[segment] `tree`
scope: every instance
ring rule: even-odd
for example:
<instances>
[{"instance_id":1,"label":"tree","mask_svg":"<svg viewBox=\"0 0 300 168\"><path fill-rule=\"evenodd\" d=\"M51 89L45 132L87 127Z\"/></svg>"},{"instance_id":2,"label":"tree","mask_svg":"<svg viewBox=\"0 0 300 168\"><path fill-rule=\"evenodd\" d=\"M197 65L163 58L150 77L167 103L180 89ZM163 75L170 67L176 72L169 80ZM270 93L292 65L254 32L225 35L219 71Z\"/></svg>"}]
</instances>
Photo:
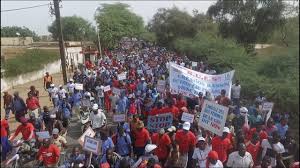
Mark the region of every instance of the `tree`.
<instances>
[{"instance_id":1,"label":"tree","mask_svg":"<svg viewBox=\"0 0 300 168\"><path fill-rule=\"evenodd\" d=\"M97 9L97 13L95 17L95 19L98 25L99 35L100 33L101 45L102 45L106 48L112 48L116 46L116 45L122 37L140 37L140 36L144 31L145 33L143 18L133 13L128 9L130 5L119 3L115 3L117 4L103 4Z\"/></svg>"},{"instance_id":2,"label":"tree","mask_svg":"<svg viewBox=\"0 0 300 168\"><path fill-rule=\"evenodd\" d=\"M190 37L195 36L196 32L192 25L192 16L188 14L188 13L184 11L180 11L177 7L174 7L170 9L160 8L154 16L152 20L150 21L149 26L150 30L155 33L157 38L158 44L168 47L172 47L173 44L176 38L183 37Z\"/></svg>"},{"instance_id":3,"label":"tree","mask_svg":"<svg viewBox=\"0 0 300 168\"><path fill-rule=\"evenodd\" d=\"M96 35L95 30L91 24L91 23L84 19L80 17L76 16L69 16L67 17L63 17L61 18L62 28L64 40L69 41L82 41L89 40L93 41L95 39ZM58 38L58 34L56 20L49 26L48 25L48 30L52 35L53 38L57 40Z\"/></svg>"},{"instance_id":4,"label":"tree","mask_svg":"<svg viewBox=\"0 0 300 168\"><path fill-rule=\"evenodd\" d=\"M223 37L234 37L238 43L241 43L247 46L250 44L254 44L257 42L266 42L271 35L274 30L282 23L283 18L284 3L280 0L234 0L236 1L228 0L218 0L214 5L210 6L207 13L216 21L219 23L219 31Z\"/></svg>"},{"instance_id":5,"label":"tree","mask_svg":"<svg viewBox=\"0 0 300 168\"><path fill-rule=\"evenodd\" d=\"M37 34L33 31L28 28L23 26L24 27L12 26L4 26L6 27L1 27L1 37L20 37L18 36L23 37L32 37L34 41L39 41L39 38ZM19 33L20 35L16 34Z\"/></svg>"}]
</instances>

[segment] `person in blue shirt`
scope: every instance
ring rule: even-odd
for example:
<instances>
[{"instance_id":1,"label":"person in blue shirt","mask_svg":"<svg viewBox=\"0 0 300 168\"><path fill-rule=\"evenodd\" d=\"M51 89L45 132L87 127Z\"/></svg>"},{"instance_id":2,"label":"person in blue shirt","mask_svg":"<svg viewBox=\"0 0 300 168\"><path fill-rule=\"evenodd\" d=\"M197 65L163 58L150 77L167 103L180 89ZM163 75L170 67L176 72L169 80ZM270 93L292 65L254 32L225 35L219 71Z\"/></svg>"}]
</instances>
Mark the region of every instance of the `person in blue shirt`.
<instances>
[{"instance_id":1,"label":"person in blue shirt","mask_svg":"<svg viewBox=\"0 0 300 168\"><path fill-rule=\"evenodd\" d=\"M101 132L102 148L101 147L102 151L102 155L103 154L105 155L107 150L111 148L112 149L115 147L113 142L111 138L109 137L107 132L103 131L104 132Z\"/></svg>"},{"instance_id":2,"label":"person in blue shirt","mask_svg":"<svg viewBox=\"0 0 300 168\"><path fill-rule=\"evenodd\" d=\"M117 101L117 111L119 114L122 113L126 113L128 109L129 105L129 102L127 97L125 97L124 93L121 93L120 99Z\"/></svg>"},{"instance_id":3,"label":"person in blue shirt","mask_svg":"<svg viewBox=\"0 0 300 168\"><path fill-rule=\"evenodd\" d=\"M78 118L81 118L79 117L80 107L81 103L82 95L79 91L75 89L74 92L74 94L72 96L72 106L74 110L74 111Z\"/></svg>"},{"instance_id":4,"label":"person in blue shirt","mask_svg":"<svg viewBox=\"0 0 300 168\"><path fill-rule=\"evenodd\" d=\"M125 132L123 127L121 126L119 126L118 129L118 133L117 133L115 138L115 142L116 146L115 144L116 151L119 155L123 157L130 156L132 152L131 141L130 135L126 132Z\"/></svg>"},{"instance_id":5,"label":"person in blue shirt","mask_svg":"<svg viewBox=\"0 0 300 168\"><path fill-rule=\"evenodd\" d=\"M283 117L282 119L281 117L280 123L276 124L277 130L281 138L281 139L285 139L286 132L288 131L288 127L287 123L288 123L287 119Z\"/></svg>"}]
</instances>

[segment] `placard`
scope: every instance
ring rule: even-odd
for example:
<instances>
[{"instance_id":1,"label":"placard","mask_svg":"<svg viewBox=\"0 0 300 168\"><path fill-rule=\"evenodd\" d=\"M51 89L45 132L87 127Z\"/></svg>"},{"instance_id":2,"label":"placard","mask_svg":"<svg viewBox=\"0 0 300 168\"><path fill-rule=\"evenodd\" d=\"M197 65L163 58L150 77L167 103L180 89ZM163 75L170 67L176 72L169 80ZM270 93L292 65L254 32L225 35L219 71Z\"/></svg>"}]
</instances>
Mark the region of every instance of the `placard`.
<instances>
[{"instance_id":1,"label":"placard","mask_svg":"<svg viewBox=\"0 0 300 168\"><path fill-rule=\"evenodd\" d=\"M104 92L110 91L111 89L110 90L110 85L108 85L103 88Z\"/></svg>"},{"instance_id":2,"label":"placard","mask_svg":"<svg viewBox=\"0 0 300 168\"><path fill-rule=\"evenodd\" d=\"M184 112L182 115L182 116L181 120L185 122L193 123L194 119L194 115L192 114L191 114Z\"/></svg>"},{"instance_id":3,"label":"placard","mask_svg":"<svg viewBox=\"0 0 300 168\"><path fill-rule=\"evenodd\" d=\"M143 74L143 70L137 70L138 75L139 74Z\"/></svg>"},{"instance_id":4,"label":"placard","mask_svg":"<svg viewBox=\"0 0 300 168\"><path fill-rule=\"evenodd\" d=\"M196 67L198 63L196 62L192 62L192 67Z\"/></svg>"},{"instance_id":5,"label":"placard","mask_svg":"<svg viewBox=\"0 0 300 168\"><path fill-rule=\"evenodd\" d=\"M120 95L121 94L121 90L117 88L113 87L112 90L113 93L117 95Z\"/></svg>"},{"instance_id":6,"label":"placard","mask_svg":"<svg viewBox=\"0 0 300 168\"><path fill-rule=\"evenodd\" d=\"M116 122L121 122L125 121L125 114L116 114L114 115L113 116L113 121Z\"/></svg>"},{"instance_id":7,"label":"placard","mask_svg":"<svg viewBox=\"0 0 300 168\"><path fill-rule=\"evenodd\" d=\"M50 135L48 131L44 131L40 132L36 132L36 135L39 137L37 138L46 139L50 138Z\"/></svg>"},{"instance_id":8,"label":"placard","mask_svg":"<svg viewBox=\"0 0 300 168\"><path fill-rule=\"evenodd\" d=\"M166 114L162 114L154 116L148 116L147 129L151 132L156 132L162 128L168 128L172 126L173 118L173 117L172 113L164 113Z\"/></svg>"},{"instance_id":9,"label":"placard","mask_svg":"<svg viewBox=\"0 0 300 168\"><path fill-rule=\"evenodd\" d=\"M81 136L78 140L79 143L82 147L84 142L84 137L86 136L90 137L94 137L95 136L95 132L93 131L91 127L88 127L86 130Z\"/></svg>"},{"instance_id":10,"label":"placard","mask_svg":"<svg viewBox=\"0 0 300 168\"><path fill-rule=\"evenodd\" d=\"M268 111L273 108L274 103L272 102L264 102L262 105L262 111Z\"/></svg>"},{"instance_id":11,"label":"placard","mask_svg":"<svg viewBox=\"0 0 300 168\"><path fill-rule=\"evenodd\" d=\"M123 73L118 75L118 80L125 80L126 78L126 73Z\"/></svg>"},{"instance_id":12,"label":"placard","mask_svg":"<svg viewBox=\"0 0 300 168\"><path fill-rule=\"evenodd\" d=\"M151 75L152 74L152 70L150 69L146 71L147 76L148 75Z\"/></svg>"},{"instance_id":13,"label":"placard","mask_svg":"<svg viewBox=\"0 0 300 168\"><path fill-rule=\"evenodd\" d=\"M222 135L226 120L229 108L215 103L214 102L205 100L200 115L199 122L199 126L203 127L203 128L212 132L220 136Z\"/></svg>"},{"instance_id":14,"label":"placard","mask_svg":"<svg viewBox=\"0 0 300 168\"><path fill-rule=\"evenodd\" d=\"M160 92L164 92L165 90L166 81L164 80L158 80L157 85L157 91Z\"/></svg>"},{"instance_id":15,"label":"placard","mask_svg":"<svg viewBox=\"0 0 300 168\"><path fill-rule=\"evenodd\" d=\"M97 155L99 154L100 140L98 140L88 136L86 136L84 137L83 150L91 152Z\"/></svg>"},{"instance_id":16,"label":"placard","mask_svg":"<svg viewBox=\"0 0 300 168\"><path fill-rule=\"evenodd\" d=\"M75 83L75 89L78 90L83 90L83 84L77 83Z\"/></svg>"}]
</instances>

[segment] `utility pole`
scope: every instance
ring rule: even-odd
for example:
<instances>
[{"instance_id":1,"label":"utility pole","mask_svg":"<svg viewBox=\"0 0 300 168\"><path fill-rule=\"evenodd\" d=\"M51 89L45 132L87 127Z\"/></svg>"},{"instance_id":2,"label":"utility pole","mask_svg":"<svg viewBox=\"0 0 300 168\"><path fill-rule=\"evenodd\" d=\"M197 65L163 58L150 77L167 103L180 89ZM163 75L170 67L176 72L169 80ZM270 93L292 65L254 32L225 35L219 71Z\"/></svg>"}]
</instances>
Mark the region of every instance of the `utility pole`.
<instances>
[{"instance_id":1,"label":"utility pole","mask_svg":"<svg viewBox=\"0 0 300 168\"><path fill-rule=\"evenodd\" d=\"M59 1L61 0L53 0L55 13L56 19L57 29L59 37L59 44L61 60L61 64L63 73L63 78L64 84L67 84L67 80L66 65L65 53L64 46L63 36L62 32L62 28L61 23L60 16Z\"/></svg>"}]
</instances>

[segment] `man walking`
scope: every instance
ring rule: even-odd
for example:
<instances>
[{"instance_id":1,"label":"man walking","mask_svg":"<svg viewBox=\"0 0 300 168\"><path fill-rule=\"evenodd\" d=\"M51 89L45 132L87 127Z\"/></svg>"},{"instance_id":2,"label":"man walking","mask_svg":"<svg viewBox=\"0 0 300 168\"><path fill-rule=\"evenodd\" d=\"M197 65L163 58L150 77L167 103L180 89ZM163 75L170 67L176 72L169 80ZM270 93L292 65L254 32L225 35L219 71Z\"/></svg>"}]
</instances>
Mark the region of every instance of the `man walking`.
<instances>
[{"instance_id":1,"label":"man walking","mask_svg":"<svg viewBox=\"0 0 300 168\"><path fill-rule=\"evenodd\" d=\"M4 100L5 117L5 119L8 119L9 117L10 112L12 109L11 107L13 98L12 95L11 95L6 91L5 90L3 98Z\"/></svg>"}]
</instances>

